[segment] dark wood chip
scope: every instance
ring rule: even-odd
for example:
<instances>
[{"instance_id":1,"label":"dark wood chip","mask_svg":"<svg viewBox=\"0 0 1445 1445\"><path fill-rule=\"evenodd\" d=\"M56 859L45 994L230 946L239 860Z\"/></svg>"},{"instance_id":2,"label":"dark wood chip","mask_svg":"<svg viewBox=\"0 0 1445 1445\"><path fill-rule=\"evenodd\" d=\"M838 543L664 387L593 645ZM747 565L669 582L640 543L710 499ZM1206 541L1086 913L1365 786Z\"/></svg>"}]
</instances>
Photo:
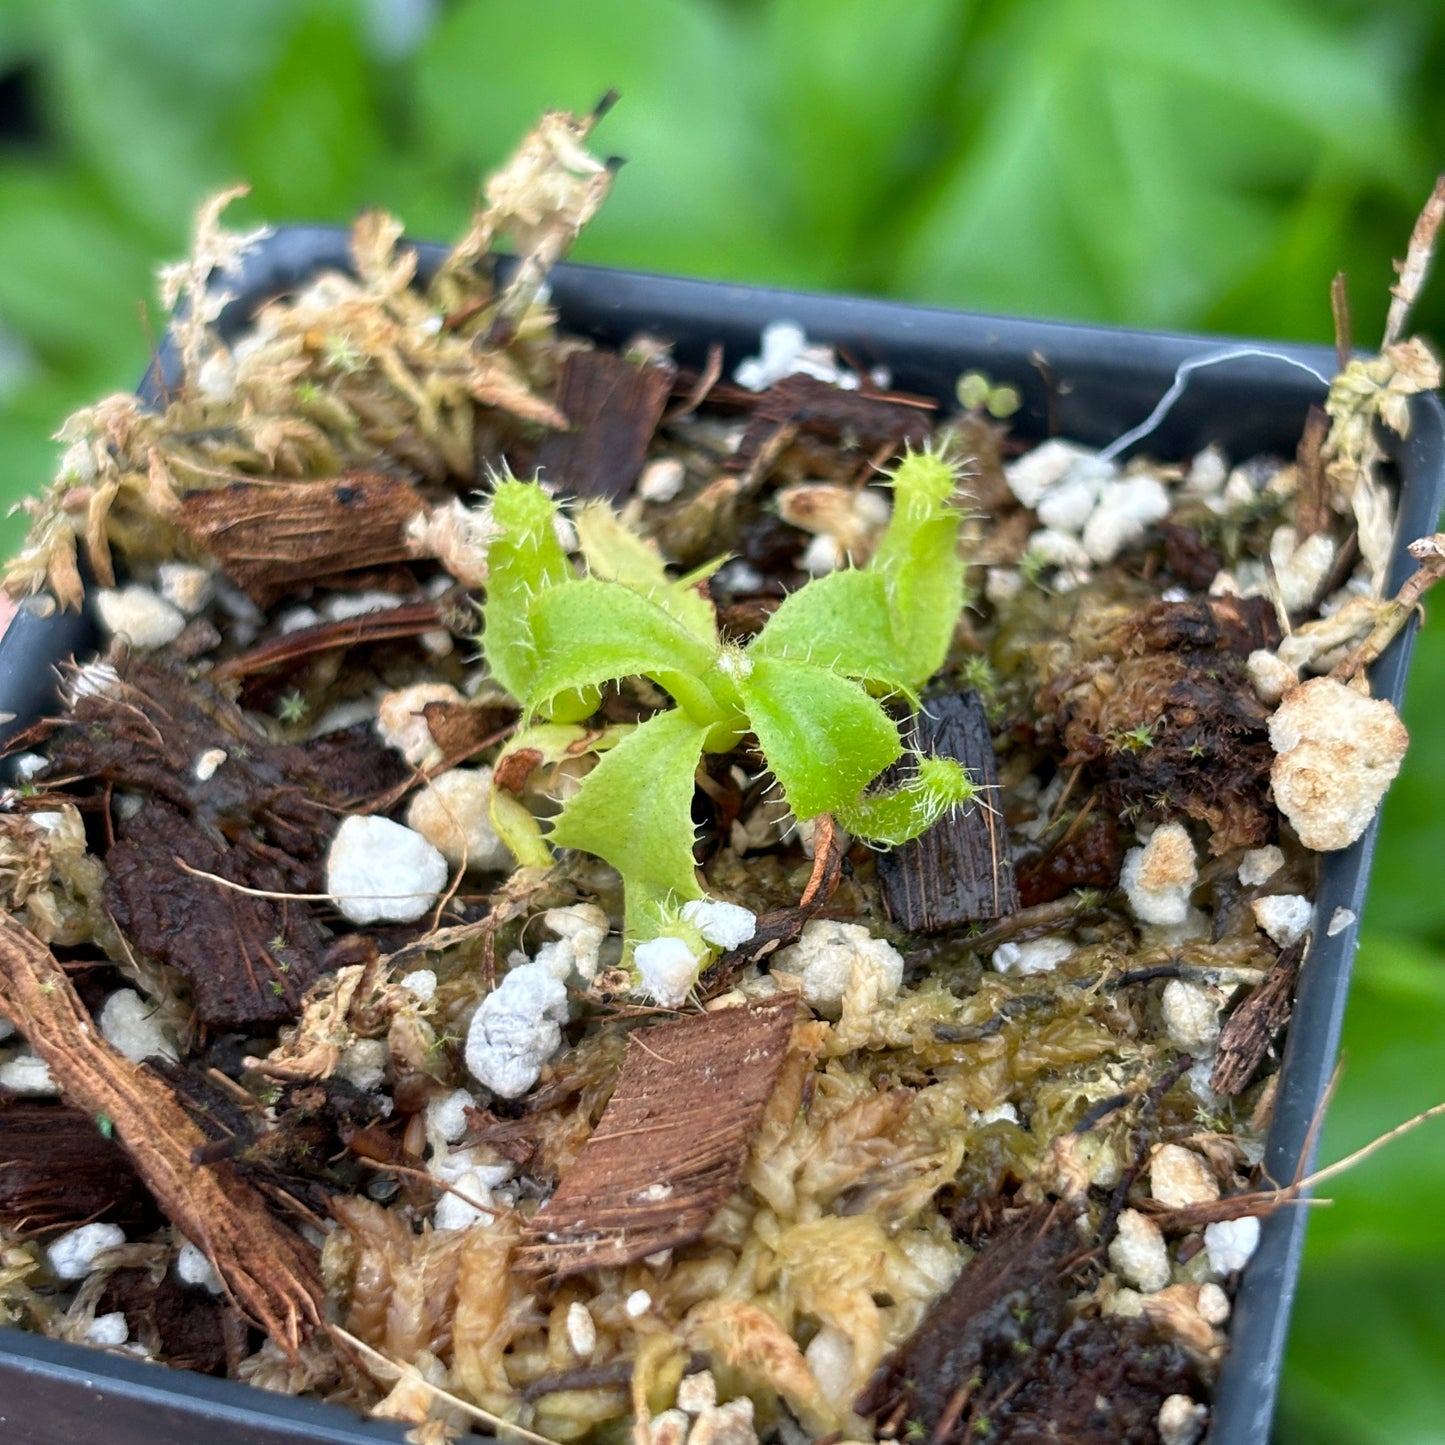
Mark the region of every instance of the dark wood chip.
<instances>
[{"instance_id":1,"label":"dark wood chip","mask_svg":"<svg viewBox=\"0 0 1445 1445\"><path fill-rule=\"evenodd\" d=\"M437 602L426 601L402 604L352 618L323 623L269 639L246 652L219 663L210 675L217 680L240 678L296 664L317 654L360 645L417 637L446 626L446 617Z\"/></svg>"},{"instance_id":2,"label":"dark wood chip","mask_svg":"<svg viewBox=\"0 0 1445 1445\"><path fill-rule=\"evenodd\" d=\"M179 527L218 561L223 571L262 607L319 579L350 570L404 560L409 554L405 536L405 524L424 509L424 501L409 481L394 476L359 472L325 480L269 485L239 482L226 487L191 492L182 498L175 518Z\"/></svg>"},{"instance_id":3,"label":"dark wood chip","mask_svg":"<svg viewBox=\"0 0 1445 1445\"><path fill-rule=\"evenodd\" d=\"M727 470L742 473L749 471L780 431L803 432L837 442L845 441L867 452L887 445L900 451L907 446L920 447L928 440L937 403L932 399L900 393L881 393L842 389L830 383L800 373L783 378L756 399L749 424L736 453L727 462ZM723 390L714 388L715 397Z\"/></svg>"},{"instance_id":4,"label":"dark wood chip","mask_svg":"<svg viewBox=\"0 0 1445 1445\"><path fill-rule=\"evenodd\" d=\"M121 1269L112 1274L97 1306L97 1313L123 1311L132 1337L151 1346L168 1366L203 1374L226 1376L233 1353L245 1353L247 1329L239 1314L223 1300L198 1287L186 1288L169 1272L157 1280L148 1269Z\"/></svg>"},{"instance_id":5,"label":"dark wood chip","mask_svg":"<svg viewBox=\"0 0 1445 1445\"><path fill-rule=\"evenodd\" d=\"M884 1361L854 1405L859 1414L882 1421L917 1421L927 1433L919 1437L937 1442L968 1438L967 1419L976 1400L995 1396L1029 1374L1031 1357L1052 1347L1063 1328L1066 1296L1058 1277L1060 1263L1079 1243L1072 1217L1061 1208L1043 1202L997 1228L909 1338Z\"/></svg>"},{"instance_id":6,"label":"dark wood chip","mask_svg":"<svg viewBox=\"0 0 1445 1445\"><path fill-rule=\"evenodd\" d=\"M1209 1085L1217 1095L1235 1096L1247 1086L1275 1038L1289 1021L1299 972L1313 935L1305 934L1282 951L1261 983L1232 1012L1221 1033Z\"/></svg>"},{"instance_id":7,"label":"dark wood chip","mask_svg":"<svg viewBox=\"0 0 1445 1445\"><path fill-rule=\"evenodd\" d=\"M564 361L556 401L570 423L567 431L550 433L542 440L536 463L543 479L573 495L620 501L630 492L646 459L648 447L672 392L676 371L671 364L636 363L609 351L589 350L574 352Z\"/></svg>"},{"instance_id":8,"label":"dark wood chip","mask_svg":"<svg viewBox=\"0 0 1445 1445\"><path fill-rule=\"evenodd\" d=\"M563 1277L588 1268L621 1265L697 1239L735 1186L748 1145L774 1088L791 1036L797 1004L792 995L780 995L760 1003L704 1013L632 1032L618 1085L591 1138L553 1196L531 1222L519 1256L520 1268Z\"/></svg>"},{"instance_id":9,"label":"dark wood chip","mask_svg":"<svg viewBox=\"0 0 1445 1445\"><path fill-rule=\"evenodd\" d=\"M0 1222L17 1231L70 1227L101 1219L146 1232L160 1222L159 1212L119 1144L101 1132L101 1122L69 1106L0 1096Z\"/></svg>"},{"instance_id":10,"label":"dark wood chip","mask_svg":"<svg viewBox=\"0 0 1445 1445\"><path fill-rule=\"evenodd\" d=\"M910 932L934 933L978 920L993 920L1016 911L1019 899L1008 849L1007 831L993 801L998 795L998 786L991 732L985 708L975 692L930 697L913 722L917 746L926 755L951 758L963 765L979 789L977 801L965 808L956 808L918 838L878 856L878 875L889 918ZM909 759L885 773L883 781L896 786L917 769Z\"/></svg>"}]
</instances>

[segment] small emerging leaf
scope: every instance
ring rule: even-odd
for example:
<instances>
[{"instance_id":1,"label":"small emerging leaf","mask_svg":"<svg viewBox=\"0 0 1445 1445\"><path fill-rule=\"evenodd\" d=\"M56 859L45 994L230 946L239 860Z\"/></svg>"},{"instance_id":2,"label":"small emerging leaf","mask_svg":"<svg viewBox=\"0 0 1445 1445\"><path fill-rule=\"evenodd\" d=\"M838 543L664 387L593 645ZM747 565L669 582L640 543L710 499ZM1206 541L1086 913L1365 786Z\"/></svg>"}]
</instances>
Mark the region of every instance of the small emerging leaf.
<instances>
[{"instance_id":1,"label":"small emerging leaf","mask_svg":"<svg viewBox=\"0 0 1445 1445\"><path fill-rule=\"evenodd\" d=\"M850 803L835 810L838 821L851 833L866 840L889 847L899 846L922 834L952 808L967 802L974 796L976 789L963 768L951 759L920 757L916 776L892 791L864 795Z\"/></svg>"}]
</instances>

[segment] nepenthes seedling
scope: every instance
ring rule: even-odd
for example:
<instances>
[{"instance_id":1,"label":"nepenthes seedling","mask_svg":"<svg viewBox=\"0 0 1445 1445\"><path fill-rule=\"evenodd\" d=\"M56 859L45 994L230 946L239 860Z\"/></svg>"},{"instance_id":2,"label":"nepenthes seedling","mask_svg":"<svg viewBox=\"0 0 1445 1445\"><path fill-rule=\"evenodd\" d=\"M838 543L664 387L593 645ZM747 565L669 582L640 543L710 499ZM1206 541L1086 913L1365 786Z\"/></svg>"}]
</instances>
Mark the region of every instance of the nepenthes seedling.
<instances>
[{"instance_id":1,"label":"nepenthes seedling","mask_svg":"<svg viewBox=\"0 0 1445 1445\"><path fill-rule=\"evenodd\" d=\"M891 698L917 705L919 688L942 666L964 601L963 564L958 554L957 467L937 451L906 456L892 476L892 517L870 563L812 580L785 600L746 647L724 640L702 583L709 569L679 578L669 577L655 548L627 530L603 504L586 505L575 517L585 571L580 576L556 536L557 504L536 484L505 478L496 488L482 646L494 678L523 704L525 725L507 752L552 754L581 742L599 758L546 834L517 799L499 787L493 795L494 822L522 863L546 865L555 846L584 850L614 866L625 884L626 959L652 940L675 940L701 968L717 950L704 915L687 906L706 900L694 866L693 779L704 752L727 752L752 735L796 820L829 814L856 837L893 847L917 836L949 809L969 801L975 790L965 770L953 760L919 756L914 776L889 791L869 786L907 751L897 723L882 704ZM604 684L641 676L664 690L676 704L637 724L590 731L581 724L596 711Z\"/></svg>"}]
</instances>

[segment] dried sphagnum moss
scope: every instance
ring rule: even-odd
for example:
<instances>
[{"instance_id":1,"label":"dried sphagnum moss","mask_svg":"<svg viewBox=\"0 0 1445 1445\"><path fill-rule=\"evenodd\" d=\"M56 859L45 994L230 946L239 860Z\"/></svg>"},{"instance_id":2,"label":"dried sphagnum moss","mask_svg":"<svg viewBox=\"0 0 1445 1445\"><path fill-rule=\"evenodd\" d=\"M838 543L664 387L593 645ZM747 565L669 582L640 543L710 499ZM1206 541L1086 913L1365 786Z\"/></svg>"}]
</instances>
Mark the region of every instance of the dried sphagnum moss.
<instances>
[{"instance_id":1,"label":"dried sphagnum moss","mask_svg":"<svg viewBox=\"0 0 1445 1445\"><path fill-rule=\"evenodd\" d=\"M584 858L513 874L479 907L339 970L312 990L294 1030L252 1038L251 1138L236 1151L242 1169L267 1164L308 1108L323 1117L376 1091L347 1081L379 1068L388 1108L347 1121L336 1155L304 1176L334 1221L319 1259L329 1314L347 1333L263 1344L236 1368L241 1379L354 1404L457 1425L478 1409L557 1441L671 1438L678 1402L694 1398L696 1439L767 1437L1011 1438L1067 1404L1000 1381L1032 1350L1057 1350L1058 1372L1093 1409L1101 1339L1127 1360L1164 1340L1176 1375L1202 1394L1225 1342L1197 1305L1209 1257L1197 1228L1166 1225L1164 1291L1094 1257L1124 1203L1148 1207L1149 1151L1173 1143L1226 1195L1250 1183L1271 1098L1249 1062L1238 1099L1210 1095L1203 1056L1231 999L1248 998L1282 955L1251 904L1311 891L1312 860L1281 825L1266 790L1268 713L1244 666L1247 653L1277 647L1285 668L1358 667L1415 601L1382 598L1391 509L1372 424L1407 425L1400 398L1439 379L1428 352L1400 339L1395 316L1382 359L1352 365L1330 394L1335 426L1313 481L1280 464L1240 472L1248 499L1197 490L1158 467L1194 564L1214 558L1201 581L1147 533L1115 566L1050 563L1002 468L1003 431L977 410L953 421L985 459L977 485L1002 515L970 526L971 548L996 574L943 679L986 691L999 726L1000 814L1020 864L1024 909L930 941L892 934L908 964L899 992L855 968L832 1019L801 1003L779 1078L729 1194L699 1237L670 1251L546 1284L515 1267L537 1207L578 1165L622 1071L628 1031L651 1033L603 956L564 1046L523 1101L474 1108L449 1142L427 1108L466 1083L455 1048L497 975L537 951L547 913L584 898L619 917L617 879ZM550 115L493 182L468 234L425 285L391 217L365 215L353 231L354 276L328 274L261 310L248 334L228 346L214 333L228 278L254 239L221 230L225 194L201 212L194 258L166 274L183 377L158 410L117 396L71 418L64 467L6 584L79 603L81 549L100 583L178 556L209 561L178 500L197 489L329 485L351 468L403 474L426 500L405 535L463 586L483 585L490 516L458 497L563 418L554 401L561 361L585 344L556 336L540 290L548 270L604 198L612 172L584 149L593 119ZM753 495L771 486L787 516L811 500L806 523L849 552L885 504L857 486L870 458L788 422L769 434L744 478L728 467L743 430L718 416L681 417L654 438L655 453L684 463L680 493L628 513L654 537L733 550L766 586L718 573L717 596L741 636L796 577L802 543L780 547ZM1049 1308L1070 1312L1068 1332L1028 1333L1029 1301L998 1285L989 1379L949 1381L942 1415L861 1420L853 1406L881 1366L912 1360L959 1279L988 1279L991 1239L1058 1208L1078 1215L1078 1249ZM9 907L46 943L98 942L142 989L176 1009L178 979L130 950L101 906L104 863L84 854L78 813L62 805L56 821L0 816L0 877ZM712 890L765 911L783 939L811 869L746 752L699 779L717 811L706 869ZM1297 506L1307 484L1337 543L1356 531L1364 563L1334 619L1300 616L1281 642L1276 586L1239 580ZM1146 924L1114 888L1123 856L1160 822L1183 824L1204 861L1177 924ZM0 1264L0 1308L59 1334L31 1249L9 1248ZM870 856L856 848L825 910L887 934ZM367 690L321 668L266 725L299 743L313 712ZM763 964L736 968L721 1005L805 986ZM377 666L389 685L463 675L418 649ZM569 786L570 734L543 758L526 806ZM607 704L629 722L659 706L645 686L626 685ZM1163 603L1138 564L1141 547L1189 600ZM494 286L490 252L506 236L521 256L507 286ZM1272 876L1253 882L1250 848L1272 839L1282 847ZM1238 767L1240 809L1218 807L1224 765ZM695 1355L732 1415L709 1411ZM426 999L400 982L419 967L434 974ZM1131 1404L1151 1427L1158 1401Z\"/></svg>"}]
</instances>

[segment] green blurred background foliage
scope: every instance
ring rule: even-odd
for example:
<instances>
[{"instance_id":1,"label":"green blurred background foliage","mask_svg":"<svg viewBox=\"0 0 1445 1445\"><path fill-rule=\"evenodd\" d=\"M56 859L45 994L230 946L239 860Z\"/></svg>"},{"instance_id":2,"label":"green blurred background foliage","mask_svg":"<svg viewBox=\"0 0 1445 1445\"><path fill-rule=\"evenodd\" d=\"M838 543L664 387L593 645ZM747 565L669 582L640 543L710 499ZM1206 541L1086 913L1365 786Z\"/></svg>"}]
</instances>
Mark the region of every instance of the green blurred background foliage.
<instances>
[{"instance_id":1,"label":"green blurred background foliage","mask_svg":"<svg viewBox=\"0 0 1445 1445\"><path fill-rule=\"evenodd\" d=\"M347 220L364 204L396 210L419 237L456 235L482 176L548 105L583 109L614 85L625 95L598 140L630 162L576 255L590 261L712 277L878 294L991 311L1308 340L1330 339L1329 278L1349 273L1357 342L1370 345L1381 329L1391 268L1445 153L1445 10L1437 0L1400 0L1386 8L1339 0L783 0L382 0L4 0L0 5L0 496L12 501L48 479L57 454L50 436L69 409L135 381L155 330L153 266L185 251L191 212L202 196L239 177L254 187L238 220ZM1277 1433L1281 1442L1445 1441L1445 1239L1438 1224L1445 1174L1440 1132L1424 1130L1331 1187L1335 1205L1314 1212ZM1347 1069L1325 1133L1325 1157L1335 1157L1445 1094L1445 821L1445 626L1423 640L1407 714L1414 741L1406 773L1391 796L1347 1027ZM1417 319L1426 333L1445 337L1445 286L1435 286ZM12 548L22 524L11 518L0 543Z\"/></svg>"}]
</instances>

